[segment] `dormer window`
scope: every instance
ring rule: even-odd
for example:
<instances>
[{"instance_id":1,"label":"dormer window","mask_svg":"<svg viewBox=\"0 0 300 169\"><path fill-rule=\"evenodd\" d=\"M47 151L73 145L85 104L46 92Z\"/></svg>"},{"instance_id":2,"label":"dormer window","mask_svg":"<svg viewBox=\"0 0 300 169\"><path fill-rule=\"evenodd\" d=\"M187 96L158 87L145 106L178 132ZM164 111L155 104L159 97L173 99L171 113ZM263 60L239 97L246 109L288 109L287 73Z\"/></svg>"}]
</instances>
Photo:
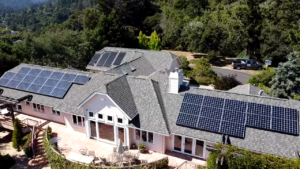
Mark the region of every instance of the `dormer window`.
<instances>
[{"instance_id":1,"label":"dormer window","mask_svg":"<svg viewBox=\"0 0 300 169\"><path fill-rule=\"evenodd\" d=\"M111 122L113 121L113 117L111 116L107 116L107 120Z\"/></svg>"},{"instance_id":2,"label":"dormer window","mask_svg":"<svg viewBox=\"0 0 300 169\"><path fill-rule=\"evenodd\" d=\"M123 123L123 119L122 118L118 118L118 123L122 123L121 124Z\"/></svg>"},{"instance_id":3,"label":"dormer window","mask_svg":"<svg viewBox=\"0 0 300 169\"><path fill-rule=\"evenodd\" d=\"M89 117L93 118L94 117L94 113L93 112L89 112Z\"/></svg>"}]
</instances>

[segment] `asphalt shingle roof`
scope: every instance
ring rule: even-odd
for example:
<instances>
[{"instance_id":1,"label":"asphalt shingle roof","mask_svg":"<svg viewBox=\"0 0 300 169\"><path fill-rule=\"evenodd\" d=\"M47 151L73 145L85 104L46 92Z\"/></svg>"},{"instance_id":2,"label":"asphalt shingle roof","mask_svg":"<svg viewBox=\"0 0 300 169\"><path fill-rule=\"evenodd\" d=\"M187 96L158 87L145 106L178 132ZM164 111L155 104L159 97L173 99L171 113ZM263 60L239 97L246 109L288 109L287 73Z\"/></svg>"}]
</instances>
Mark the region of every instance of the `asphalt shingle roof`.
<instances>
[{"instance_id":1,"label":"asphalt shingle roof","mask_svg":"<svg viewBox=\"0 0 300 169\"><path fill-rule=\"evenodd\" d=\"M246 94L255 95L259 95L259 92L261 89L253 85L249 84L245 84L243 85L239 85L229 90L229 92L235 93ZM263 91L262 96L269 97L269 95L268 95L264 92Z\"/></svg>"}]
</instances>

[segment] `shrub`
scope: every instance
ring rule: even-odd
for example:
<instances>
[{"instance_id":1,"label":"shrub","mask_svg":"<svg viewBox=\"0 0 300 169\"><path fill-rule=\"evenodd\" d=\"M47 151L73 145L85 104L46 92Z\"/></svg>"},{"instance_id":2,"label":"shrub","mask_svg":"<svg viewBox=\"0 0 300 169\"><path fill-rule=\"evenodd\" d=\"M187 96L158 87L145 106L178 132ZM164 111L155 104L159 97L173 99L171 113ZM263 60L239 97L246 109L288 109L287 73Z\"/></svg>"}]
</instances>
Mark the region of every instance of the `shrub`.
<instances>
[{"instance_id":1,"label":"shrub","mask_svg":"<svg viewBox=\"0 0 300 169\"><path fill-rule=\"evenodd\" d=\"M15 161L9 154L3 155L0 154L0 159L1 169L8 169L12 167L15 163Z\"/></svg>"},{"instance_id":2,"label":"shrub","mask_svg":"<svg viewBox=\"0 0 300 169\"><path fill-rule=\"evenodd\" d=\"M209 52L208 53L208 57L209 61L214 60L215 60L220 56L220 52L219 51L215 52L217 51L211 51Z\"/></svg>"},{"instance_id":3,"label":"shrub","mask_svg":"<svg viewBox=\"0 0 300 169\"><path fill-rule=\"evenodd\" d=\"M249 59L249 55L246 55L246 51L245 50L241 52L237 57L238 58L245 58Z\"/></svg>"},{"instance_id":4,"label":"shrub","mask_svg":"<svg viewBox=\"0 0 300 169\"><path fill-rule=\"evenodd\" d=\"M262 84L259 84L259 86L257 86L267 94L270 95L270 88L267 87Z\"/></svg>"},{"instance_id":5,"label":"shrub","mask_svg":"<svg viewBox=\"0 0 300 169\"><path fill-rule=\"evenodd\" d=\"M179 68L183 70L184 76L188 76L187 77L192 75L191 72L192 69L189 67L190 62L188 61L186 56L183 55L179 56L181 63L181 67Z\"/></svg>"},{"instance_id":6,"label":"shrub","mask_svg":"<svg viewBox=\"0 0 300 169\"><path fill-rule=\"evenodd\" d=\"M146 150L146 147L144 143L139 143L139 150Z\"/></svg>"},{"instance_id":7,"label":"shrub","mask_svg":"<svg viewBox=\"0 0 300 169\"><path fill-rule=\"evenodd\" d=\"M265 69L267 70L262 70L259 74L251 76L248 80L248 83L256 86L260 86L258 85L261 84L267 87L270 87L270 82L275 75L275 73L274 69L270 68Z\"/></svg>"},{"instance_id":8,"label":"shrub","mask_svg":"<svg viewBox=\"0 0 300 169\"><path fill-rule=\"evenodd\" d=\"M20 147L22 144L22 127L19 120L16 118L14 122L14 128L12 140L12 144L13 148L14 148L19 151L20 151Z\"/></svg>"},{"instance_id":9,"label":"shrub","mask_svg":"<svg viewBox=\"0 0 300 169\"><path fill-rule=\"evenodd\" d=\"M239 85L241 85L241 81L240 83L236 78L236 75L230 75L226 76L221 76L221 77L216 79L214 85L215 85L215 89L220 90L228 90L233 88Z\"/></svg>"},{"instance_id":10,"label":"shrub","mask_svg":"<svg viewBox=\"0 0 300 169\"><path fill-rule=\"evenodd\" d=\"M31 158L33 155L33 151L31 145L32 143L33 145L32 140L32 133L30 133L24 137L23 138L23 142L25 142L22 148L23 148L23 150L25 154L28 158Z\"/></svg>"},{"instance_id":11,"label":"shrub","mask_svg":"<svg viewBox=\"0 0 300 169\"><path fill-rule=\"evenodd\" d=\"M52 129L49 125L47 132L47 137L49 141L52 137Z\"/></svg>"},{"instance_id":12,"label":"shrub","mask_svg":"<svg viewBox=\"0 0 300 169\"><path fill-rule=\"evenodd\" d=\"M199 58L201 59L197 60L194 68L193 71L195 77L201 77L203 76L212 78L216 78L217 76L217 74L213 71L209 62L208 59L203 58Z\"/></svg>"},{"instance_id":13,"label":"shrub","mask_svg":"<svg viewBox=\"0 0 300 169\"><path fill-rule=\"evenodd\" d=\"M201 85L209 85L214 83L214 79L213 79L209 77L201 76L203 77L193 77L195 78L191 81L195 80L194 81Z\"/></svg>"}]
</instances>

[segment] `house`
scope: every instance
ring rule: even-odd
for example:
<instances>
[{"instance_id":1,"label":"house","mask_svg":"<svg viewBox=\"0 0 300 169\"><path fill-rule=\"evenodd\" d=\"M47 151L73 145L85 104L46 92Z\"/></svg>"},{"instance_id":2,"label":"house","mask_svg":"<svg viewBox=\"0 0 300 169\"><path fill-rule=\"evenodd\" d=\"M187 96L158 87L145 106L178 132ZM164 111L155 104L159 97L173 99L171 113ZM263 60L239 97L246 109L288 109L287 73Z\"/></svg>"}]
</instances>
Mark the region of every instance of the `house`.
<instances>
[{"instance_id":1,"label":"house","mask_svg":"<svg viewBox=\"0 0 300 169\"><path fill-rule=\"evenodd\" d=\"M213 145L217 143L231 144L243 149L248 149L256 153L272 154L278 156L290 158L295 158L295 152L300 151L299 122L298 112L300 108L298 101L273 98L260 94L253 93L243 89L248 89L248 85L236 87L242 89L242 93L235 89L226 92L222 91L191 88L182 91L183 79L182 71L178 69L180 65L180 61L176 55L164 52L117 48L104 48L94 56L87 67L91 72L66 69L62 69L26 64L21 64L5 73L0 80L0 87L3 91L2 95L11 98L19 98L29 94L33 96L32 100L22 102L16 108L25 114L64 124L68 130L85 133L86 137L110 144L116 145L118 138L122 139L122 143L130 148L143 141L148 149L160 153L165 153L167 150L201 158L207 159ZM113 59L108 67L100 66L108 61L102 60L103 64L97 65L105 55L107 59ZM120 58L117 65L113 65L120 54ZM114 52L112 58L108 57Z\"/></svg>"}]
</instances>

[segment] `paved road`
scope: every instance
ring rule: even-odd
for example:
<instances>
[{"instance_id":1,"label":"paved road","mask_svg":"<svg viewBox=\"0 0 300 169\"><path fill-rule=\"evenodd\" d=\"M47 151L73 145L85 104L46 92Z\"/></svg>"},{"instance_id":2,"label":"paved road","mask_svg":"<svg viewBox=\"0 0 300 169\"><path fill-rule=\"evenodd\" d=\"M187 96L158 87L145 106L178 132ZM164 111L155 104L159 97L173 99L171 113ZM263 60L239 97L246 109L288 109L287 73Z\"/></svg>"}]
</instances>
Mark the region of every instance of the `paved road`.
<instances>
[{"instance_id":1,"label":"paved road","mask_svg":"<svg viewBox=\"0 0 300 169\"><path fill-rule=\"evenodd\" d=\"M246 84L248 80L248 79L252 76L246 73L240 72L237 70L233 70L220 68L212 67L212 69L219 75L217 76L223 75L223 76L227 75L236 74L237 76L237 80L239 80L242 84Z\"/></svg>"}]
</instances>

